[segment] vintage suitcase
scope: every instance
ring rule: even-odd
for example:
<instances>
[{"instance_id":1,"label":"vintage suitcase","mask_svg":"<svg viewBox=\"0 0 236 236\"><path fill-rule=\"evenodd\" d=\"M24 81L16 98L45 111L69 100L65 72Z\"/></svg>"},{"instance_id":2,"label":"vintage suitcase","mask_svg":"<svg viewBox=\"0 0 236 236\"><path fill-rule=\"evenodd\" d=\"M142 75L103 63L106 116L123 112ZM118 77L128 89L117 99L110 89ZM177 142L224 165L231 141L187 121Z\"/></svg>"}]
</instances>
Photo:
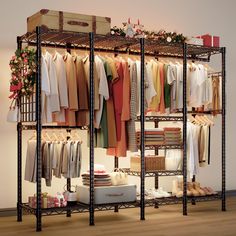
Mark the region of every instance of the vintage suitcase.
<instances>
[{"instance_id":1,"label":"vintage suitcase","mask_svg":"<svg viewBox=\"0 0 236 236\"><path fill-rule=\"evenodd\" d=\"M149 156L145 156L145 171L152 171L165 170L165 157L163 156L155 156L151 155ZM130 170L132 171L136 171L140 172L141 170L141 160L140 156L132 156L130 159Z\"/></svg>"},{"instance_id":2,"label":"vintage suitcase","mask_svg":"<svg viewBox=\"0 0 236 236\"><path fill-rule=\"evenodd\" d=\"M123 185L119 186L113 186L95 187L94 190L94 204L102 204L117 203L132 202L136 201L136 185ZM76 190L77 194L77 198L79 202L87 204L89 204L89 186L77 186Z\"/></svg>"},{"instance_id":3,"label":"vintage suitcase","mask_svg":"<svg viewBox=\"0 0 236 236\"><path fill-rule=\"evenodd\" d=\"M43 9L35 14L27 18L27 32L31 32L35 30L36 26L41 26L45 29L49 29L63 31L82 32L86 33L93 32L97 34L101 34L103 35L110 34L111 22L111 18L107 17L94 16L90 15L85 15L81 14L50 10L46 9Z\"/></svg>"}]
</instances>

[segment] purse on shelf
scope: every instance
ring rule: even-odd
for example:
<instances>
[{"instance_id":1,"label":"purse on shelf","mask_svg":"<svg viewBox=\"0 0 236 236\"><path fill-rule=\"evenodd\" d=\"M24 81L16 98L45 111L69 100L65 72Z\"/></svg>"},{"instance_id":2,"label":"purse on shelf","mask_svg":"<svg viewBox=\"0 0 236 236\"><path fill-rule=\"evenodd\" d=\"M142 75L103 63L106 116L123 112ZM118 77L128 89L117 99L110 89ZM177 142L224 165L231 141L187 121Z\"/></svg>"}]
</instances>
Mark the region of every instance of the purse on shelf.
<instances>
[{"instance_id":1,"label":"purse on shelf","mask_svg":"<svg viewBox=\"0 0 236 236\"><path fill-rule=\"evenodd\" d=\"M114 171L110 173L111 181L113 186L123 185L127 185L128 183L128 174L123 172L116 168L115 170L114 168Z\"/></svg>"},{"instance_id":2,"label":"purse on shelf","mask_svg":"<svg viewBox=\"0 0 236 236\"><path fill-rule=\"evenodd\" d=\"M75 204L77 201L77 199L76 186L71 186L71 188L74 188L74 191L70 190L72 191L65 190L67 189L65 188L67 185L64 186L64 190L63 194L64 198L67 202L69 204Z\"/></svg>"},{"instance_id":3,"label":"purse on shelf","mask_svg":"<svg viewBox=\"0 0 236 236\"><path fill-rule=\"evenodd\" d=\"M9 110L7 114L7 121L10 122L20 122L20 110L18 106L17 105L17 99L16 99L12 100L12 101L10 105Z\"/></svg>"}]
</instances>

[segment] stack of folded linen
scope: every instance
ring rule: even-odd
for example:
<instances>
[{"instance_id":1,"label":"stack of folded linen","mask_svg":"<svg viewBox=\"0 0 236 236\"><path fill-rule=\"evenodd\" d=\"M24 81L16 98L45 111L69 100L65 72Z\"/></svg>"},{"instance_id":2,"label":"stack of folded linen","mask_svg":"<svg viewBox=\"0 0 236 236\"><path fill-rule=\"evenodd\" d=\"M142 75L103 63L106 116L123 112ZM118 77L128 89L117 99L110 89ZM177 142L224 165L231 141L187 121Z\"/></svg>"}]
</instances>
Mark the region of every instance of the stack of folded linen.
<instances>
[{"instance_id":1,"label":"stack of folded linen","mask_svg":"<svg viewBox=\"0 0 236 236\"><path fill-rule=\"evenodd\" d=\"M145 133L144 131L145 137L145 145L163 145L164 143L164 130L161 128L153 128L149 129L145 129ZM141 141L141 131L139 130L136 132L137 144L140 145Z\"/></svg>"},{"instance_id":2,"label":"stack of folded linen","mask_svg":"<svg viewBox=\"0 0 236 236\"><path fill-rule=\"evenodd\" d=\"M112 184L111 182L111 178L109 174L110 173L107 173L103 165L101 165L95 164L94 171L94 187L109 186L113 185ZM89 186L90 182L90 176L89 169L88 171L82 174L82 179L83 185Z\"/></svg>"},{"instance_id":3,"label":"stack of folded linen","mask_svg":"<svg viewBox=\"0 0 236 236\"><path fill-rule=\"evenodd\" d=\"M165 127L164 130L165 144L168 145L180 145L182 143L181 134L181 128L177 127Z\"/></svg>"}]
</instances>

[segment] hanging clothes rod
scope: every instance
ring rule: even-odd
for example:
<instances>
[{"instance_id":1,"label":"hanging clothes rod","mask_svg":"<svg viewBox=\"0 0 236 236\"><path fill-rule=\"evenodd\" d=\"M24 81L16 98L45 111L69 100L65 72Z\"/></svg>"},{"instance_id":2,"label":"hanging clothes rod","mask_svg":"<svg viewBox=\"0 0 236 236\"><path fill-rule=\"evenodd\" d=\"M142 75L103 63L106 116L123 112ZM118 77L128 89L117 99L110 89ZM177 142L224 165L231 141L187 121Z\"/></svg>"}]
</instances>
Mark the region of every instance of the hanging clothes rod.
<instances>
[{"instance_id":1,"label":"hanging clothes rod","mask_svg":"<svg viewBox=\"0 0 236 236\"><path fill-rule=\"evenodd\" d=\"M49 126L51 125L45 126L43 124L42 129L64 129L68 130L73 129L88 130L88 127L86 126L81 126L83 127L79 126L55 126L57 125L53 126ZM22 125L22 130L35 130L35 127L37 126L33 125Z\"/></svg>"},{"instance_id":2,"label":"hanging clothes rod","mask_svg":"<svg viewBox=\"0 0 236 236\"><path fill-rule=\"evenodd\" d=\"M115 48L108 48L94 47L94 51L97 52L101 52L119 54L137 55L141 55L139 51L130 50L129 47L123 50ZM90 50L89 46L82 46L71 44L62 44L50 43L46 43L42 42L41 45L43 47L59 48L64 49L84 50ZM177 58L182 59L183 57L183 55L171 54L158 54L155 52L151 53L149 52L145 52L145 56L149 56L157 58ZM205 58L201 57L197 57L196 55L188 55L187 58L187 60L193 60L198 61L209 62L210 60L210 58L209 57ZM29 42L25 41L24 43L26 43L30 46L36 46L36 43L34 42Z\"/></svg>"},{"instance_id":3,"label":"hanging clothes rod","mask_svg":"<svg viewBox=\"0 0 236 236\"><path fill-rule=\"evenodd\" d=\"M215 75L218 76L222 75L222 72L209 72L208 75L209 76Z\"/></svg>"}]
</instances>

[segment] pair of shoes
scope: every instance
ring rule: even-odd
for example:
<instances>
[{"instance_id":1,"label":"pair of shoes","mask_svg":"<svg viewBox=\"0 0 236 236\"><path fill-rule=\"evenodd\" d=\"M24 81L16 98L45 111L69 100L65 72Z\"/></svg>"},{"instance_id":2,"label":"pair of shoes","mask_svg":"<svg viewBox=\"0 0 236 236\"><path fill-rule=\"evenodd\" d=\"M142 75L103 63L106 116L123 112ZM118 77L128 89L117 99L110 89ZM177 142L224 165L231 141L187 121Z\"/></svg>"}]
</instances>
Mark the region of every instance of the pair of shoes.
<instances>
[{"instance_id":1,"label":"pair of shoes","mask_svg":"<svg viewBox=\"0 0 236 236\"><path fill-rule=\"evenodd\" d=\"M178 198L183 197L183 181L173 180L172 191L172 196L176 196ZM188 189L190 188L187 188L187 196L192 196L192 192Z\"/></svg>"},{"instance_id":2,"label":"pair of shoes","mask_svg":"<svg viewBox=\"0 0 236 236\"><path fill-rule=\"evenodd\" d=\"M181 180L179 183L178 179L174 179L176 180L173 180L172 185L172 196L176 196L178 198L183 197L183 183Z\"/></svg>"},{"instance_id":3,"label":"pair of shoes","mask_svg":"<svg viewBox=\"0 0 236 236\"><path fill-rule=\"evenodd\" d=\"M200 197L201 196L206 196L206 193L205 192L201 187L199 182L193 182L193 186L196 191L198 191Z\"/></svg>"},{"instance_id":4,"label":"pair of shoes","mask_svg":"<svg viewBox=\"0 0 236 236\"><path fill-rule=\"evenodd\" d=\"M196 196L194 197L201 196L205 196L206 194L200 186L200 183L196 182L187 182L187 196ZM183 197L183 181L179 181L179 182L176 180L173 181L172 194L172 195L178 197L178 198Z\"/></svg>"},{"instance_id":5,"label":"pair of shoes","mask_svg":"<svg viewBox=\"0 0 236 236\"><path fill-rule=\"evenodd\" d=\"M195 188L195 183L191 182L187 182L187 189L190 191L191 195L189 196L194 196L195 197L200 196L200 195L199 191Z\"/></svg>"},{"instance_id":6,"label":"pair of shoes","mask_svg":"<svg viewBox=\"0 0 236 236\"><path fill-rule=\"evenodd\" d=\"M152 195L156 198L172 197L171 196L171 194L165 191L164 191L162 187L161 187L157 189L152 189Z\"/></svg>"},{"instance_id":7,"label":"pair of shoes","mask_svg":"<svg viewBox=\"0 0 236 236\"><path fill-rule=\"evenodd\" d=\"M210 187L204 187L202 188L206 195L214 195L219 194Z\"/></svg>"}]
</instances>

